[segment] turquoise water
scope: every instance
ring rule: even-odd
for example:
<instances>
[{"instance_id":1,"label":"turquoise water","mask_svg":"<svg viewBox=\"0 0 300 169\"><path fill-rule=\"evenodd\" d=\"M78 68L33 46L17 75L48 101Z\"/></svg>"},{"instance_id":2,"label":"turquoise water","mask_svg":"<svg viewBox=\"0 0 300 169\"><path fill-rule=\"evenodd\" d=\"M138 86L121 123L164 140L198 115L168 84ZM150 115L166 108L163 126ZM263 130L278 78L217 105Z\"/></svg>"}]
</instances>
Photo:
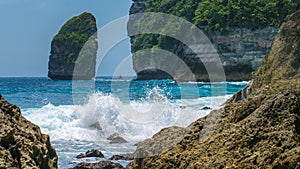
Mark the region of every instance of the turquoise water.
<instances>
[{"instance_id":1,"label":"turquoise water","mask_svg":"<svg viewBox=\"0 0 300 169\"><path fill-rule=\"evenodd\" d=\"M211 110L201 110L201 108L206 106L215 109L219 108L225 100L232 96L237 91L243 88L248 82L193 83L195 82L176 83L170 80L158 80L136 81L132 78L126 77L113 78L109 77L100 77L90 81L53 81L47 78L0 78L0 93L10 102L19 106L24 116L41 127L42 132L50 135L51 141L57 152L59 157L59 168L70 168L82 161L94 162L100 160L92 158L78 160L75 156L92 148L96 148L102 151L107 159L114 154L133 152L135 148L134 144L142 140L150 137L161 129L165 127L176 125L185 127L195 120L208 114ZM110 134L118 133L130 143L124 144L109 144L107 138ZM90 126L98 122L102 129L101 131ZM121 164L125 165L129 162L119 161Z\"/></svg>"}]
</instances>

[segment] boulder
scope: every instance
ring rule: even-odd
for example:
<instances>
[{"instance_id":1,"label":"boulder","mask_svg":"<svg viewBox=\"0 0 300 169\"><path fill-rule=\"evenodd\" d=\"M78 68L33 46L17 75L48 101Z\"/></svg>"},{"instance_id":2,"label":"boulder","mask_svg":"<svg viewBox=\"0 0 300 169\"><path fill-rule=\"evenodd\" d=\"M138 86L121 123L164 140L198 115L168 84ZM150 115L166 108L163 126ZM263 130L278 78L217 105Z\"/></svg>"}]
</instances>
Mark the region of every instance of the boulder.
<instances>
[{"instance_id":1,"label":"boulder","mask_svg":"<svg viewBox=\"0 0 300 169\"><path fill-rule=\"evenodd\" d=\"M90 149L92 150L88 150L85 154L81 153L80 154L76 156L76 158L80 158L93 157L104 158L104 156L102 152L98 150L94 149Z\"/></svg>"},{"instance_id":2,"label":"boulder","mask_svg":"<svg viewBox=\"0 0 300 169\"><path fill-rule=\"evenodd\" d=\"M110 135L107 139L111 141L108 143L112 144L123 143L127 143L127 141L122 137L118 135L120 134L117 133L113 133L115 134Z\"/></svg>"},{"instance_id":3,"label":"boulder","mask_svg":"<svg viewBox=\"0 0 300 169\"><path fill-rule=\"evenodd\" d=\"M121 165L117 163L114 163L110 161L101 161L97 163L90 163L82 162L75 166L73 169L123 169L125 168Z\"/></svg>"},{"instance_id":4,"label":"boulder","mask_svg":"<svg viewBox=\"0 0 300 169\"><path fill-rule=\"evenodd\" d=\"M127 160L125 161L133 160L133 153L128 153L126 154L122 154L114 155L109 159L112 160Z\"/></svg>"},{"instance_id":5,"label":"boulder","mask_svg":"<svg viewBox=\"0 0 300 169\"><path fill-rule=\"evenodd\" d=\"M26 119L21 114L20 108L15 105L8 103L0 94L0 168L8 168L12 169L23 168L28 168L37 169L41 168L45 169L49 169L58 168L57 164L58 158L56 152L50 143L50 139L48 135L42 134L40 128Z\"/></svg>"}]
</instances>

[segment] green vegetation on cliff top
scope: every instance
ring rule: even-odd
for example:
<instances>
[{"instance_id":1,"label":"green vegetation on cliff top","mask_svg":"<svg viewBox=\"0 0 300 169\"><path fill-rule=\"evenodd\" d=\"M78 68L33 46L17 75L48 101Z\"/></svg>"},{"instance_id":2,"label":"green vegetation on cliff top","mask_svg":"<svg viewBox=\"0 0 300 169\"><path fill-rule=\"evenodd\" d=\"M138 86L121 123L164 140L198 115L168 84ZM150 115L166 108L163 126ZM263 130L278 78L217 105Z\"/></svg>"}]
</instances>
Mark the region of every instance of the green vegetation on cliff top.
<instances>
[{"instance_id":1,"label":"green vegetation on cliff top","mask_svg":"<svg viewBox=\"0 0 300 169\"><path fill-rule=\"evenodd\" d=\"M256 29L264 27L271 26L279 27L282 22L286 16L294 12L299 7L300 1L282 0L204 0L199 5L195 12L195 16L194 20L196 25L205 25L207 29L215 29L219 30L224 31L229 27L244 28Z\"/></svg>"},{"instance_id":2,"label":"green vegetation on cliff top","mask_svg":"<svg viewBox=\"0 0 300 169\"><path fill-rule=\"evenodd\" d=\"M279 27L286 16L296 11L300 6L300 0L164 0L160 1L154 0L146 0L143 7L138 10L131 9L129 13L144 12L161 12L182 17L198 26L203 26L208 30L215 30L224 32L229 28L243 28L256 29L271 26ZM145 34L137 36L131 39L132 45L132 50L133 52L151 47L159 47L164 49L165 43L172 43L171 39L161 35L154 35Z\"/></svg>"},{"instance_id":3,"label":"green vegetation on cliff top","mask_svg":"<svg viewBox=\"0 0 300 169\"><path fill-rule=\"evenodd\" d=\"M72 18L65 23L59 32L53 39L52 43L59 44L63 45L66 50L64 50L65 57L65 61L68 63L75 63L76 60L83 46L93 34L97 31L96 28L96 21L93 15L89 13L85 12L80 15Z\"/></svg>"},{"instance_id":4,"label":"green vegetation on cliff top","mask_svg":"<svg viewBox=\"0 0 300 169\"><path fill-rule=\"evenodd\" d=\"M138 11L141 12L162 12L182 17L194 23L199 26L201 25L207 27L207 29L224 29L228 27L247 28L255 29L268 26L274 26L279 27L282 22L286 16L296 11L300 6L300 0L164 0L160 1L154 0L145 0L145 6L144 11Z\"/></svg>"}]
</instances>

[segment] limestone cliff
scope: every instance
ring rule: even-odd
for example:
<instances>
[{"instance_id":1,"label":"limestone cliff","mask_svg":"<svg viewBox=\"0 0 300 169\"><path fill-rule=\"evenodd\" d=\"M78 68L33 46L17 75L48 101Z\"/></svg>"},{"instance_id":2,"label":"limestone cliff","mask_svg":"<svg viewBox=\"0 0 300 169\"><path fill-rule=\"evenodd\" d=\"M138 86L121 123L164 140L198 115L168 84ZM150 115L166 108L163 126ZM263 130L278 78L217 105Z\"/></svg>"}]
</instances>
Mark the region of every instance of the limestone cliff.
<instances>
[{"instance_id":1,"label":"limestone cliff","mask_svg":"<svg viewBox=\"0 0 300 169\"><path fill-rule=\"evenodd\" d=\"M0 94L0 168L13 169L25 168L38 169L52 169L57 168L57 164L58 158L54 149L51 145L50 142L49 136L41 133L40 129L37 125L33 124L22 116L19 108L15 105L8 103Z\"/></svg>"},{"instance_id":2,"label":"limestone cliff","mask_svg":"<svg viewBox=\"0 0 300 169\"><path fill-rule=\"evenodd\" d=\"M86 12L78 16L73 17L65 23L58 33L53 39L51 43L51 53L49 61L48 73L48 77L52 79L61 80L81 80L92 79L95 75L96 58L98 45L97 42L97 30L95 17L91 14Z\"/></svg>"},{"instance_id":3,"label":"limestone cliff","mask_svg":"<svg viewBox=\"0 0 300 169\"><path fill-rule=\"evenodd\" d=\"M234 23L244 22L243 24L235 26L229 25L222 29L227 31L221 31L218 29L209 29L204 25L197 25L207 36L218 53L228 81L246 80L250 80L252 76L251 73L260 66L265 55L270 52L271 46L279 27L271 22L271 19L275 19L277 24L283 21L278 18L284 18L289 11L281 11L278 15L277 19L269 15L270 23L263 22L256 18L248 16L234 19ZM164 75L166 73L153 68L160 68L160 65L172 65L170 60L165 61L152 59L150 55L141 55L138 51L150 48L154 49L159 48L169 51L183 60L193 73L196 81L210 81L208 73L200 57L204 50L196 50L204 48L195 39L193 42L193 36L186 31L186 35L191 41L188 46L175 39L161 35L147 33L140 35L131 36L131 46L133 54L133 67L138 75L138 79L145 79L170 78L170 75ZM203 0L182 0L178 1L170 0L165 1L143 0L134 0L130 10L130 14L134 14L144 12L162 12L178 16L187 20L194 24L196 19L195 12ZM184 76L179 68L177 73L175 79L184 81ZM280 7L281 4L274 1L273 5L276 4L276 9L274 8L272 12L277 12L284 9ZM129 23L135 27L142 22L138 20L135 22L133 18ZM148 65L149 70L139 70L142 64ZM177 25L173 26L172 30L178 30ZM155 23L154 21L148 21L148 25ZM244 18L252 21L247 24ZM221 21L229 18L229 16L225 16ZM256 25L249 25L256 21ZM193 51L192 52L191 47L197 48ZM218 3L220 1L210 1ZM269 21L267 17L263 19ZM219 8L216 4L215 8ZM215 12L215 16L219 16ZM214 24L219 26L219 23ZM227 3L228 1L223 1ZM235 14L230 14L230 16Z\"/></svg>"},{"instance_id":4,"label":"limestone cliff","mask_svg":"<svg viewBox=\"0 0 300 169\"><path fill-rule=\"evenodd\" d=\"M286 18L276 37L270 53L264 60L262 66L255 72L254 81L251 86L251 93L246 99L227 102L223 109L213 111L207 116L196 121L186 128L187 134L182 136L175 134L167 134L175 137L179 137L182 139L172 144L154 140L161 140L164 136L160 136L167 130L172 131L172 129L165 129L151 138L139 144L135 153L135 158L130 167L147 169L148 168L208 168L263 168L286 169L300 168L300 78L299 74L300 66L299 62L300 58L300 10Z\"/></svg>"}]
</instances>

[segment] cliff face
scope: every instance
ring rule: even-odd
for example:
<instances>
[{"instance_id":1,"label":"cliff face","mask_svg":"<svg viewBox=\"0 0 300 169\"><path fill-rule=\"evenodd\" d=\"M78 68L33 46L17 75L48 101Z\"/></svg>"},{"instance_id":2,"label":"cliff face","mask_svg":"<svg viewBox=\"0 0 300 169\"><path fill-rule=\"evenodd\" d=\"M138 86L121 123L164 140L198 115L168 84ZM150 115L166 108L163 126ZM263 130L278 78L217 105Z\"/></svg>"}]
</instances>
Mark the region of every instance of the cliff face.
<instances>
[{"instance_id":1,"label":"cliff face","mask_svg":"<svg viewBox=\"0 0 300 169\"><path fill-rule=\"evenodd\" d=\"M254 81L250 87L251 93L246 99L228 102L222 109L213 111L207 116L196 121L186 128L187 134L180 135L181 140L170 144L156 140L163 137L157 134L150 139L144 141L139 144L135 153L135 158L131 166L133 168L141 168L145 169L150 168L261 168L292 169L300 167L300 80L299 72L300 68L299 59L300 61L300 11L297 12L288 17L282 25L276 37L270 54L264 59L263 64L255 73ZM173 131L171 129L164 129L158 133L162 133L167 130ZM172 134L167 134L176 137L176 133ZM168 145L172 146L164 149Z\"/></svg>"},{"instance_id":2,"label":"cliff face","mask_svg":"<svg viewBox=\"0 0 300 169\"><path fill-rule=\"evenodd\" d=\"M11 168L9 169L26 168L39 169L41 168L46 169L50 169L57 168L57 162L58 158L54 149L51 145L50 142L49 136L41 133L40 129L37 125L33 124L22 116L19 108L15 105L8 103L0 94L0 168Z\"/></svg>"},{"instance_id":3,"label":"cliff face","mask_svg":"<svg viewBox=\"0 0 300 169\"><path fill-rule=\"evenodd\" d=\"M245 80L250 80L252 76L251 73L260 66L265 55L270 52L271 46L277 32L279 28L267 26L261 28L257 27L255 30L247 28L227 27L226 31L212 30L208 30L203 26L199 26L210 40L212 44L218 53L228 81ZM170 76L164 74L158 70L155 71L154 68L160 68L162 63L166 65L171 64L170 60L160 63L163 61L153 59L148 55L137 54L138 51L149 48L153 49L158 48L169 51L183 60L193 73L196 81L210 81L208 74L199 56L204 52L200 50L192 51L191 46L193 47L198 46L199 50L204 48L197 41L190 42L188 46L175 39L161 35L148 34L131 36L132 51L133 53L133 66L138 75L138 79L146 79L169 78ZM194 24L195 15L198 5L203 1L199 0L175 1L157 2L150 0L134 0L130 10L130 14L134 14L142 12L163 12L181 17ZM186 79L179 69L179 73L175 75L177 80L182 80ZM149 71L145 70L141 72L140 68L142 64L148 65ZM186 38L190 38L193 41L193 36L189 35L187 30ZM136 22L133 20L129 22L131 26L141 21ZM145 24L150 24L151 22Z\"/></svg>"},{"instance_id":4,"label":"cliff face","mask_svg":"<svg viewBox=\"0 0 300 169\"><path fill-rule=\"evenodd\" d=\"M82 14L74 17L66 22L61 29L57 35L56 34L51 43L51 53L49 61L48 73L48 77L52 79L64 80L79 79L79 80L92 79L95 75L96 58L98 45L96 40L97 38L97 30L95 17L91 14L86 12Z\"/></svg>"},{"instance_id":5,"label":"cliff face","mask_svg":"<svg viewBox=\"0 0 300 169\"><path fill-rule=\"evenodd\" d=\"M262 86L267 86L269 91L276 92L285 89L297 90L300 91L300 37L300 12L297 12L287 17L285 22L282 25L274 41L274 44L270 54L267 55L263 65L255 73L255 78L254 85L257 89Z\"/></svg>"}]
</instances>

